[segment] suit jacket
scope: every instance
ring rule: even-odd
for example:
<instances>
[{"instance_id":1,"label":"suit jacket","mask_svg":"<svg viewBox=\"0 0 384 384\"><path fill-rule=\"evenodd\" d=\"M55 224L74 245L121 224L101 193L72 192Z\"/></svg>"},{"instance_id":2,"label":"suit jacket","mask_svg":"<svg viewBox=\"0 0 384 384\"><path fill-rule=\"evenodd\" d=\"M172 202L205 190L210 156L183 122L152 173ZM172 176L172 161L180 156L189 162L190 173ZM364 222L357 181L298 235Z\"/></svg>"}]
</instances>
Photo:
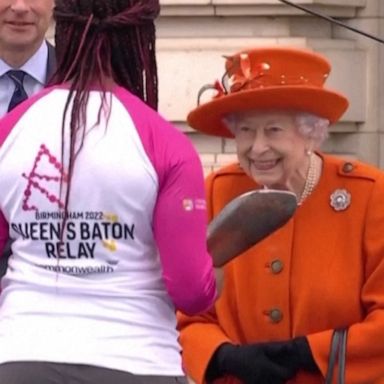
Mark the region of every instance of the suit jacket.
<instances>
[{"instance_id":1,"label":"suit jacket","mask_svg":"<svg viewBox=\"0 0 384 384\"><path fill-rule=\"evenodd\" d=\"M49 43L48 44L48 53L47 68L46 83L47 85L54 74L55 73L57 64L56 59L55 49L53 45Z\"/></svg>"},{"instance_id":2,"label":"suit jacket","mask_svg":"<svg viewBox=\"0 0 384 384\"><path fill-rule=\"evenodd\" d=\"M227 341L242 344L267 341L287 340L297 336L307 336L315 360L324 376L326 371L332 330L339 327L349 327L347 350L346 379L347 384L384 384L384 173L373 167L357 162L347 162L331 156L324 156L323 171L318 186L286 225L226 265L224 269L224 286L222 294L211 312L198 316L190 317L179 314L180 339L183 350L183 364L188 374L197 383L203 383L206 368L214 352L220 344ZM212 174L207 181L207 200L210 218L214 217L234 197L257 187L253 180L247 177L238 165L232 165ZM301 372L289 383L300 384L322 384L325 380L320 374L316 375ZM240 383L235 379L228 377L214 383ZM352 199L344 205L336 197L347 197L348 192Z\"/></svg>"},{"instance_id":3,"label":"suit jacket","mask_svg":"<svg viewBox=\"0 0 384 384\"><path fill-rule=\"evenodd\" d=\"M47 66L46 79L46 83L47 85L54 74L56 70L56 58L55 49L53 45L48 42L48 51ZM10 255L11 251L10 250L11 242L8 242L6 245L2 255L0 255L0 278L5 274L7 267L8 263L8 259Z\"/></svg>"}]
</instances>

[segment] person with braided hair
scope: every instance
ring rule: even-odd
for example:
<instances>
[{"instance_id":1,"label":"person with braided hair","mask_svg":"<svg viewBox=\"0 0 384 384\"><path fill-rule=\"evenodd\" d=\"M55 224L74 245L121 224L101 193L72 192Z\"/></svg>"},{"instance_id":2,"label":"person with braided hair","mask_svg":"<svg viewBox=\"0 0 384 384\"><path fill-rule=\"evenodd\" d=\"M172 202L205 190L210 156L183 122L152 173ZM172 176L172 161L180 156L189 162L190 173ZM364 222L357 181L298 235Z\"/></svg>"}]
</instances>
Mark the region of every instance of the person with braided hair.
<instances>
[{"instance_id":1,"label":"person with braided hair","mask_svg":"<svg viewBox=\"0 0 384 384\"><path fill-rule=\"evenodd\" d=\"M155 19L159 13L159 0L57 0L53 13L56 23L55 39L58 67L50 85L4 117L0 134L0 252L9 237L14 241L8 269L2 280L0 303L0 383L15 384L123 384L159 384L186 383L182 368L175 310L194 314L210 309L217 296L215 273L206 242L207 224L203 175L199 158L188 139L157 112L158 84L155 51Z\"/></svg>"}]
</instances>

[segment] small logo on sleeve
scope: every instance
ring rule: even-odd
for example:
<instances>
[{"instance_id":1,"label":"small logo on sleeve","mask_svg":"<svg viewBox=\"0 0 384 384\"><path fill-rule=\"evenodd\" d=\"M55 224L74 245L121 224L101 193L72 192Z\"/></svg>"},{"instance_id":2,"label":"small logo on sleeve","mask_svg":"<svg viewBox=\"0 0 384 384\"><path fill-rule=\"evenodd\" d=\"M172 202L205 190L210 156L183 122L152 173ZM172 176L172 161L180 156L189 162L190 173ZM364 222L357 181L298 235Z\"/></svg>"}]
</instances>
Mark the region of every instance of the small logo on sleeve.
<instances>
[{"instance_id":1,"label":"small logo on sleeve","mask_svg":"<svg viewBox=\"0 0 384 384\"><path fill-rule=\"evenodd\" d=\"M183 208L185 211L202 210L206 210L206 202L204 199L200 199L185 198L182 202Z\"/></svg>"}]
</instances>

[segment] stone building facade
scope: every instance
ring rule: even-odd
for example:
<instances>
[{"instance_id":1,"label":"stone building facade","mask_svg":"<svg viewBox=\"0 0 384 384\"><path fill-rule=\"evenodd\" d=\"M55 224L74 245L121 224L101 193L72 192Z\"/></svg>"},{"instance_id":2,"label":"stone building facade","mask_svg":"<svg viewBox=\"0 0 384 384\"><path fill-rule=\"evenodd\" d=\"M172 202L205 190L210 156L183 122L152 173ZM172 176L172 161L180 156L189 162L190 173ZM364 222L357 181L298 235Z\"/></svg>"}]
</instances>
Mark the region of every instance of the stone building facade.
<instances>
[{"instance_id":1,"label":"stone building facade","mask_svg":"<svg viewBox=\"0 0 384 384\"><path fill-rule=\"evenodd\" d=\"M161 0L161 14L157 22L157 48L160 90L160 112L182 130L191 139L199 153L206 173L236 159L234 141L200 134L192 130L185 122L188 111L196 106L198 92L202 85L214 82L219 74L223 74L224 62L223 55L231 54L246 47L275 44L309 48L326 55L334 67L326 85L346 94L350 101L350 107L339 123L331 127L330 136L324 145L324 151L351 158L356 158L384 168L384 45L325 20L311 15L276 0ZM337 19L355 28L384 39L384 0L292 0L292 2ZM48 34L49 40L53 41L53 27Z\"/></svg>"},{"instance_id":2,"label":"stone building facade","mask_svg":"<svg viewBox=\"0 0 384 384\"><path fill-rule=\"evenodd\" d=\"M204 135L191 130L185 122L188 111L196 106L198 91L202 85L211 83L223 72L224 62L222 56L250 46L277 44L310 48L326 55L331 62L333 69L327 84L347 95L350 101L350 108L339 123L330 128L330 136L324 146L324 151L363 160L384 168L384 75L384 45L368 38L284 4L277 0L161 0L162 12L157 22L159 75L160 83L160 111L190 137L200 155L206 173L236 158L233 141ZM384 0L294 0L295 3L338 19L349 25L384 39Z\"/></svg>"}]
</instances>

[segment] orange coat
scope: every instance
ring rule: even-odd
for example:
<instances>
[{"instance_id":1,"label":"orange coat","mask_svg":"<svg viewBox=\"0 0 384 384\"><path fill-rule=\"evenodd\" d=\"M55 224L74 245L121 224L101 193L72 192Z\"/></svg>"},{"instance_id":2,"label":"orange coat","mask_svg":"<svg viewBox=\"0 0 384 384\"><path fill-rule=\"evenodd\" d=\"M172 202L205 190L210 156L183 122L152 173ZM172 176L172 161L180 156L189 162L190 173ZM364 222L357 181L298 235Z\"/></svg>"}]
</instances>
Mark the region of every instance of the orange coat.
<instances>
[{"instance_id":1,"label":"orange coat","mask_svg":"<svg viewBox=\"0 0 384 384\"><path fill-rule=\"evenodd\" d=\"M189 317L179 314L180 341L182 345L184 366L188 375L198 383L202 383L207 365L215 349L223 342L246 343L281 340L285 340L302 335L308 336L313 355L323 375L326 371L331 333L334 328L348 326L347 363L346 383L351 384L384 384L384 173L373 167L357 162L347 162L331 156L322 155L324 162L322 176L314 192L297 210L293 218L282 228L225 266L224 290L211 313L199 316ZM234 197L258 186L242 172L238 165L231 165L209 176L206 183L207 189L208 211L211 219ZM336 189L346 189L351 195L350 205L343 210L337 211L330 205L330 197ZM321 384L325 380L321 376L300 372L289 384ZM227 378L215 381L219 383L239 383L236 379Z\"/></svg>"}]
</instances>

